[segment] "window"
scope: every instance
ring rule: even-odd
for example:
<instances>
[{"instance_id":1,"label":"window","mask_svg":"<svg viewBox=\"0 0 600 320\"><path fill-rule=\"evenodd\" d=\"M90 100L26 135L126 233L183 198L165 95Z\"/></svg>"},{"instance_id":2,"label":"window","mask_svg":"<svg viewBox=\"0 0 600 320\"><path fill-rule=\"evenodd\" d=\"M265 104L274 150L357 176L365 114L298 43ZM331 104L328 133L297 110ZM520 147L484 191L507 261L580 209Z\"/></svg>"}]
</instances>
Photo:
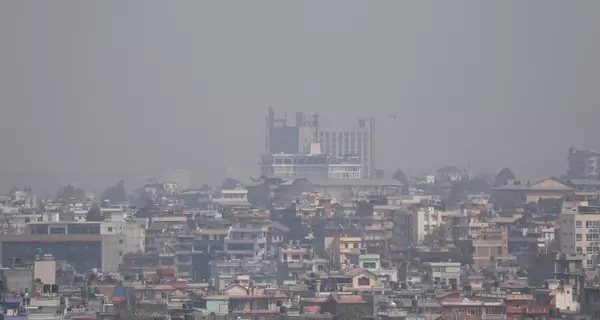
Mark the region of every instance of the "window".
<instances>
[{"instance_id":1,"label":"window","mask_svg":"<svg viewBox=\"0 0 600 320\"><path fill-rule=\"evenodd\" d=\"M108 227L108 232L112 232L113 227L112 229L112 227Z\"/></svg>"},{"instance_id":2,"label":"window","mask_svg":"<svg viewBox=\"0 0 600 320\"><path fill-rule=\"evenodd\" d=\"M486 308L484 309L485 313L486 314L497 314L496 310L493 308Z\"/></svg>"},{"instance_id":3,"label":"window","mask_svg":"<svg viewBox=\"0 0 600 320\"><path fill-rule=\"evenodd\" d=\"M25 218L25 223L29 223L30 222L30 218Z\"/></svg>"},{"instance_id":4,"label":"window","mask_svg":"<svg viewBox=\"0 0 600 320\"><path fill-rule=\"evenodd\" d=\"M481 311L481 309L479 308L468 308L467 311L468 314L471 315L479 315Z\"/></svg>"},{"instance_id":5,"label":"window","mask_svg":"<svg viewBox=\"0 0 600 320\"><path fill-rule=\"evenodd\" d=\"M512 307L515 308L522 308L522 304L517 302L516 302L512 304Z\"/></svg>"},{"instance_id":6,"label":"window","mask_svg":"<svg viewBox=\"0 0 600 320\"><path fill-rule=\"evenodd\" d=\"M582 247L576 247L576 253L579 254L583 254L583 252Z\"/></svg>"},{"instance_id":7,"label":"window","mask_svg":"<svg viewBox=\"0 0 600 320\"><path fill-rule=\"evenodd\" d=\"M582 241L582 234L578 233L577 235L576 233L576 241Z\"/></svg>"},{"instance_id":8,"label":"window","mask_svg":"<svg viewBox=\"0 0 600 320\"><path fill-rule=\"evenodd\" d=\"M123 256L123 252L121 251L119 251L119 256Z\"/></svg>"},{"instance_id":9,"label":"window","mask_svg":"<svg viewBox=\"0 0 600 320\"><path fill-rule=\"evenodd\" d=\"M582 221L576 221L576 228L582 228Z\"/></svg>"},{"instance_id":10,"label":"window","mask_svg":"<svg viewBox=\"0 0 600 320\"><path fill-rule=\"evenodd\" d=\"M370 284L370 279L366 277L363 276L358 279L358 285L361 286L369 286Z\"/></svg>"},{"instance_id":11,"label":"window","mask_svg":"<svg viewBox=\"0 0 600 320\"><path fill-rule=\"evenodd\" d=\"M124 240L123 242L123 239L119 239L119 244L123 244Z\"/></svg>"},{"instance_id":12,"label":"window","mask_svg":"<svg viewBox=\"0 0 600 320\"><path fill-rule=\"evenodd\" d=\"M370 268L372 269L376 268L376 263L374 262L364 262L363 264L363 268Z\"/></svg>"},{"instance_id":13,"label":"window","mask_svg":"<svg viewBox=\"0 0 600 320\"><path fill-rule=\"evenodd\" d=\"M359 243L354 243L353 246L353 248L359 248Z\"/></svg>"},{"instance_id":14,"label":"window","mask_svg":"<svg viewBox=\"0 0 600 320\"><path fill-rule=\"evenodd\" d=\"M600 225L600 221L586 221L585 224L586 224L586 228L590 228L597 227Z\"/></svg>"}]
</instances>

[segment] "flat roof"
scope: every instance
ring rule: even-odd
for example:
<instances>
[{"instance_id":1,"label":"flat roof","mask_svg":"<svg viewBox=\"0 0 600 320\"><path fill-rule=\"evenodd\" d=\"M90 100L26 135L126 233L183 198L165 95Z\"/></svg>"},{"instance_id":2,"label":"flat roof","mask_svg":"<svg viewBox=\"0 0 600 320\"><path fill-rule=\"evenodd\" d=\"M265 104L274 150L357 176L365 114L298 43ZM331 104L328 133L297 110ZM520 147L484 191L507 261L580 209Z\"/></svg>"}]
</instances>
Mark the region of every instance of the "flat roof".
<instances>
[{"instance_id":1,"label":"flat roof","mask_svg":"<svg viewBox=\"0 0 600 320\"><path fill-rule=\"evenodd\" d=\"M61 242L84 241L101 241L103 236L97 235L2 235L0 238L0 242Z\"/></svg>"},{"instance_id":2,"label":"flat roof","mask_svg":"<svg viewBox=\"0 0 600 320\"><path fill-rule=\"evenodd\" d=\"M329 179L323 179L315 177L308 177L304 178L314 185L319 186L354 186L358 187L381 186L402 187L402 183L390 178L374 179L347 179L343 180Z\"/></svg>"}]
</instances>

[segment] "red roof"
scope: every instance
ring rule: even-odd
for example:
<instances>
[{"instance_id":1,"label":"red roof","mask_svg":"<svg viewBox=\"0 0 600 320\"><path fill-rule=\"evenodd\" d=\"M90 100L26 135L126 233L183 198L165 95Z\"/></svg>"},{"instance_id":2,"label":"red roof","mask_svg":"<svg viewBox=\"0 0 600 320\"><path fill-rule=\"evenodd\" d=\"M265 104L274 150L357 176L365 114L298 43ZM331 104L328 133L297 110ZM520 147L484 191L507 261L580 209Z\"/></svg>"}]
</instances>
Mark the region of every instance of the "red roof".
<instances>
[{"instance_id":1,"label":"red roof","mask_svg":"<svg viewBox=\"0 0 600 320\"><path fill-rule=\"evenodd\" d=\"M304 306L304 308L305 312L310 313L318 313L320 311L321 307L319 306Z\"/></svg>"},{"instance_id":2,"label":"red roof","mask_svg":"<svg viewBox=\"0 0 600 320\"><path fill-rule=\"evenodd\" d=\"M357 295L334 295L333 299L335 299L337 303L346 304L357 304L366 303L362 297L363 296Z\"/></svg>"},{"instance_id":3,"label":"red roof","mask_svg":"<svg viewBox=\"0 0 600 320\"><path fill-rule=\"evenodd\" d=\"M185 281L173 281L169 284L175 288L186 288L187 286L187 282Z\"/></svg>"}]
</instances>

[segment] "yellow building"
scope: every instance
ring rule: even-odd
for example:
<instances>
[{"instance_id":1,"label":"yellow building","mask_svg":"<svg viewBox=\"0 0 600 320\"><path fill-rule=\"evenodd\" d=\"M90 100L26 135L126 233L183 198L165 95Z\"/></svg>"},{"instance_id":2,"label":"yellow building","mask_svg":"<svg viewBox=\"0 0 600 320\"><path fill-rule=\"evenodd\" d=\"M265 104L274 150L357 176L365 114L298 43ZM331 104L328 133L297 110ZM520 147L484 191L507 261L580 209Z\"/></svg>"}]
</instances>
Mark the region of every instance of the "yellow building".
<instances>
[{"instance_id":1,"label":"yellow building","mask_svg":"<svg viewBox=\"0 0 600 320\"><path fill-rule=\"evenodd\" d=\"M360 254L360 250L363 246L362 243L362 239L359 237L326 237L325 240L325 250L329 252L334 262L340 265L346 261L346 254L351 253L356 255Z\"/></svg>"},{"instance_id":2,"label":"yellow building","mask_svg":"<svg viewBox=\"0 0 600 320\"><path fill-rule=\"evenodd\" d=\"M347 288L353 291L364 292L372 292L379 291L383 290L384 286L379 280L377 275L365 269L359 268L355 268L345 273L352 278L352 288Z\"/></svg>"}]
</instances>

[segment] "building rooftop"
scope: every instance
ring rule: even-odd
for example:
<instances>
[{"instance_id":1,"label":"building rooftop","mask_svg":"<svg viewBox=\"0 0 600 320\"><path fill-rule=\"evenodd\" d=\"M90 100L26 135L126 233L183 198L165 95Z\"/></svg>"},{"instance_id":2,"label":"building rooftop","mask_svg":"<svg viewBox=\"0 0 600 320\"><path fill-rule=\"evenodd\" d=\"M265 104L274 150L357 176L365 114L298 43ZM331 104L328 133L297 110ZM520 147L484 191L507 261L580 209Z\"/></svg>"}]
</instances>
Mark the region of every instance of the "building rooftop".
<instances>
[{"instance_id":1,"label":"building rooftop","mask_svg":"<svg viewBox=\"0 0 600 320\"><path fill-rule=\"evenodd\" d=\"M0 242L49 242L82 241L102 241L102 236L98 235L92 235L94 236L86 235L45 235L47 234L41 235L36 234L34 235L0 235Z\"/></svg>"}]
</instances>

